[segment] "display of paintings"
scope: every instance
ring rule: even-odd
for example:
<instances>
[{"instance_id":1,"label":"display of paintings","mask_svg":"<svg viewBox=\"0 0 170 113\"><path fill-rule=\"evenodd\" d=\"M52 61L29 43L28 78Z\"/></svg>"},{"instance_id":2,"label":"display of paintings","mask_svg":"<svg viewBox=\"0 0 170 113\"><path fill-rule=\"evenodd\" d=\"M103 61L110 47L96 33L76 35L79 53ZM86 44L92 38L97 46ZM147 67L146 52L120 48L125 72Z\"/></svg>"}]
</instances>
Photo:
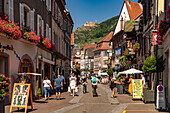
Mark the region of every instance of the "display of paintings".
<instances>
[{"instance_id":1,"label":"display of paintings","mask_svg":"<svg viewBox=\"0 0 170 113\"><path fill-rule=\"evenodd\" d=\"M29 85L24 85L26 84L22 85L15 85L14 93L13 98L12 105L15 106L25 106L26 105L26 101L28 97L27 94L29 90Z\"/></svg>"}]
</instances>

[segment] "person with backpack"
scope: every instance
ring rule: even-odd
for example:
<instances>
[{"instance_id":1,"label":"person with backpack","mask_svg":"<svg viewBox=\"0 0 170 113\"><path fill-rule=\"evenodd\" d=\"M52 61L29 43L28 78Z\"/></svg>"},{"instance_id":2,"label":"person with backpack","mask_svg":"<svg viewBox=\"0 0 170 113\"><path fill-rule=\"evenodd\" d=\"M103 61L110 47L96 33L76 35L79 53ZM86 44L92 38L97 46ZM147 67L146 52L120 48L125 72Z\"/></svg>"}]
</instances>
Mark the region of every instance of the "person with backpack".
<instances>
[{"instance_id":1,"label":"person with backpack","mask_svg":"<svg viewBox=\"0 0 170 113\"><path fill-rule=\"evenodd\" d=\"M75 90L77 82L77 78L73 75L75 74L73 72L70 78L70 83L69 81L70 85L69 85L71 89L71 95L75 96L73 95L75 95Z\"/></svg>"},{"instance_id":2,"label":"person with backpack","mask_svg":"<svg viewBox=\"0 0 170 113\"><path fill-rule=\"evenodd\" d=\"M97 84L98 80L95 74L92 78L91 83L92 81L93 96L95 95L96 97L97 95L97 87L98 89ZM94 93L95 93L96 94L94 94Z\"/></svg>"},{"instance_id":3,"label":"person with backpack","mask_svg":"<svg viewBox=\"0 0 170 113\"><path fill-rule=\"evenodd\" d=\"M83 93L86 93L87 91L87 78L85 73L82 79L83 91Z\"/></svg>"}]
</instances>

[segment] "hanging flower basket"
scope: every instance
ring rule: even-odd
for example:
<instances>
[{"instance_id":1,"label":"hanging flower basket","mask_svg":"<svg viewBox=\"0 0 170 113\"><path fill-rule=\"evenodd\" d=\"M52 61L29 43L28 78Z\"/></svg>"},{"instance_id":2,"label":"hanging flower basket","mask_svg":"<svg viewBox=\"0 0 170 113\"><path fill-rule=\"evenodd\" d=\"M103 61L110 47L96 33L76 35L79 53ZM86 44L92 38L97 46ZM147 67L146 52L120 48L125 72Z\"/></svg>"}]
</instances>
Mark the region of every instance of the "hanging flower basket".
<instances>
[{"instance_id":1,"label":"hanging flower basket","mask_svg":"<svg viewBox=\"0 0 170 113\"><path fill-rule=\"evenodd\" d=\"M3 33L4 33L9 36L10 39L13 39L11 38L16 39L20 39L22 35L22 33L19 26L14 23L14 22L2 20L0 17L0 32Z\"/></svg>"},{"instance_id":2,"label":"hanging flower basket","mask_svg":"<svg viewBox=\"0 0 170 113\"><path fill-rule=\"evenodd\" d=\"M10 95L9 91L10 87L10 80L9 82L10 78L5 76L1 74L0 75L0 100L1 100L6 96Z\"/></svg>"},{"instance_id":3,"label":"hanging flower basket","mask_svg":"<svg viewBox=\"0 0 170 113\"><path fill-rule=\"evenodd\" d=\"M124 56L129 56L129 49L126 49L124 52Z\"/></svg>"},{"instance_id":4,"label":"hanging flower basket","mask_svg":"<svg viewBox=\"0 0 170 113\"><path fill-rule=\"evenodd\" d=\"M51 49L52 53L53 51L55 55L56 49L56 48L55 44L52 44Z\"/></svg>"},{"instance_id":5,"label":"hanging flower basket","mask_svg":"<svg viewBox=\"0 0 170 113\"><path fill-rule=\"evenodd\" d=\"M170 27L170 19L169 21L167 20L162 20L164 21L160 20L162 21L158 24L158 29L159 33L161 36L165 35L167 31Z\"/></svg>"},{"instance_id":6,"label":"hanging flower basket","mask_svg":"<svg viewBox=\"0 0 170 113\"><path fill-rule=\"evenodd\" d=\"M48 49L50 49L52 45L51 44L51 43L47 37L43 38L42 45L43 43L43 47L44 46Z\"/></svg>"},{"instance_id":7,"label":"hanging flower basket","mask_svg":"<svg viewBox=\"0 0 170 113\"><path fill-rule=\"evenodd\" d=\"M40 42L40 38L38 38L36 34L34 33L36 32L25 32L24 31L23 38L27 40L35 43L39 43Z\"/></svg>"},{"instance_id":8,"label":"hanging flower basket","mask_svg":"<svg viewBox=\"0 0 170 113\"><path fill-rule=\"evenodd\" d=\"M140 45L136 40L136 42L133 46L133 50L136 54L140 49Z\"/></svg>"}]
</instances>

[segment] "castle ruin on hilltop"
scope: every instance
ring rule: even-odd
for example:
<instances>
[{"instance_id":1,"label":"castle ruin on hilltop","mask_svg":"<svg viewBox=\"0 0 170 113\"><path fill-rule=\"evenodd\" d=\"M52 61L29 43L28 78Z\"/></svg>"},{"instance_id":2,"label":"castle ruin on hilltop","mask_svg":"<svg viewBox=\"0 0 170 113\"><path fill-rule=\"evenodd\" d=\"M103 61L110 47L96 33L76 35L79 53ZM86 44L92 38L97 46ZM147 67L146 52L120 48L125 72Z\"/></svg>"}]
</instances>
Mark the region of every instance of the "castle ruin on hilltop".
<instances>
[{"instance_id":1,"label":"castle ruin on hilltop","mask_svg":"<svg viewBox=\"0 0 170 113\"><path fill-rule=\"evenodd\" d=\"M89 22L87 21L84 25L84 26L93 27L97 26L97 20L94 21L96 22Z\"/></svg>"}]
</instances>

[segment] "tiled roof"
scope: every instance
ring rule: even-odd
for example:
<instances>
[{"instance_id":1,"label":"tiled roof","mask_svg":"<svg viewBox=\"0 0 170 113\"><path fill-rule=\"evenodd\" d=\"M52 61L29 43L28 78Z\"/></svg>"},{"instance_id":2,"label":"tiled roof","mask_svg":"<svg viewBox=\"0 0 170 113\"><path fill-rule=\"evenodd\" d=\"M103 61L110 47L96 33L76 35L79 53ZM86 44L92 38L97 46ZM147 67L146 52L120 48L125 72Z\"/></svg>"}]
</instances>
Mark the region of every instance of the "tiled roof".
<instances>
[{"instance_id":1,"label":"tiled roof","mask_svg":"<svg viewBox=\"0 0 170 113\"><path fill-rule=\"evenodd\" d=\"M141 14L143 9L141 4L133 2L130 1L130 2L126 0L125 1L127 8L130 18L130 20L134 20L136 18Z\"/></svg>"},{"instance_id":2,"label":"tiled roof","mask_svg":"<svg viewBox=\"0 0 170 113\"><path fill-rule=\"evenodd\" d=\"M113 32L111 32L101 40L97 43L100 43L106 41L108 41L109 42L113 36Z\"/></svg>"},{"instance_id":3,"label":"tiled roof","mask_svg":"<svg viewBox=\"0 0 170 113\"><path fill-rule=\"evenodd\" d=\"M72 33L71 36L71 45L74 45L74 33Z\"/></svg>"},{"instance_id":4,"label":"tiled roof","mask_svg":"<svg viewBox=\"0 0 170 113\"><path fill-rule=\"evenodd\" d=\"M96 47L96 44L85 44L82 48L82 49L84 52L85 54L85 50L90 47Z\"/></svg>"},{"instance_id":5,"label":"tiled roof","mask_svg":"<svg viewBox=\"0 0 170 113\"><path fill-rule=\"evenodd\" d=\"M125 32L129 32L133 31L136 20L127 20L125 23Z\"/></svg>"},{"instance_id":6,"label":"tiled roof","mask_svg":"<svg viewBox=\"0 0 170 113\"><path fill-rule=\"evenodd\" d=\"M108 47L103 47L102 45L102 47L94 49L93 51L104 50L110 50L112 48Z\"/></svg>"}]
</instances>

